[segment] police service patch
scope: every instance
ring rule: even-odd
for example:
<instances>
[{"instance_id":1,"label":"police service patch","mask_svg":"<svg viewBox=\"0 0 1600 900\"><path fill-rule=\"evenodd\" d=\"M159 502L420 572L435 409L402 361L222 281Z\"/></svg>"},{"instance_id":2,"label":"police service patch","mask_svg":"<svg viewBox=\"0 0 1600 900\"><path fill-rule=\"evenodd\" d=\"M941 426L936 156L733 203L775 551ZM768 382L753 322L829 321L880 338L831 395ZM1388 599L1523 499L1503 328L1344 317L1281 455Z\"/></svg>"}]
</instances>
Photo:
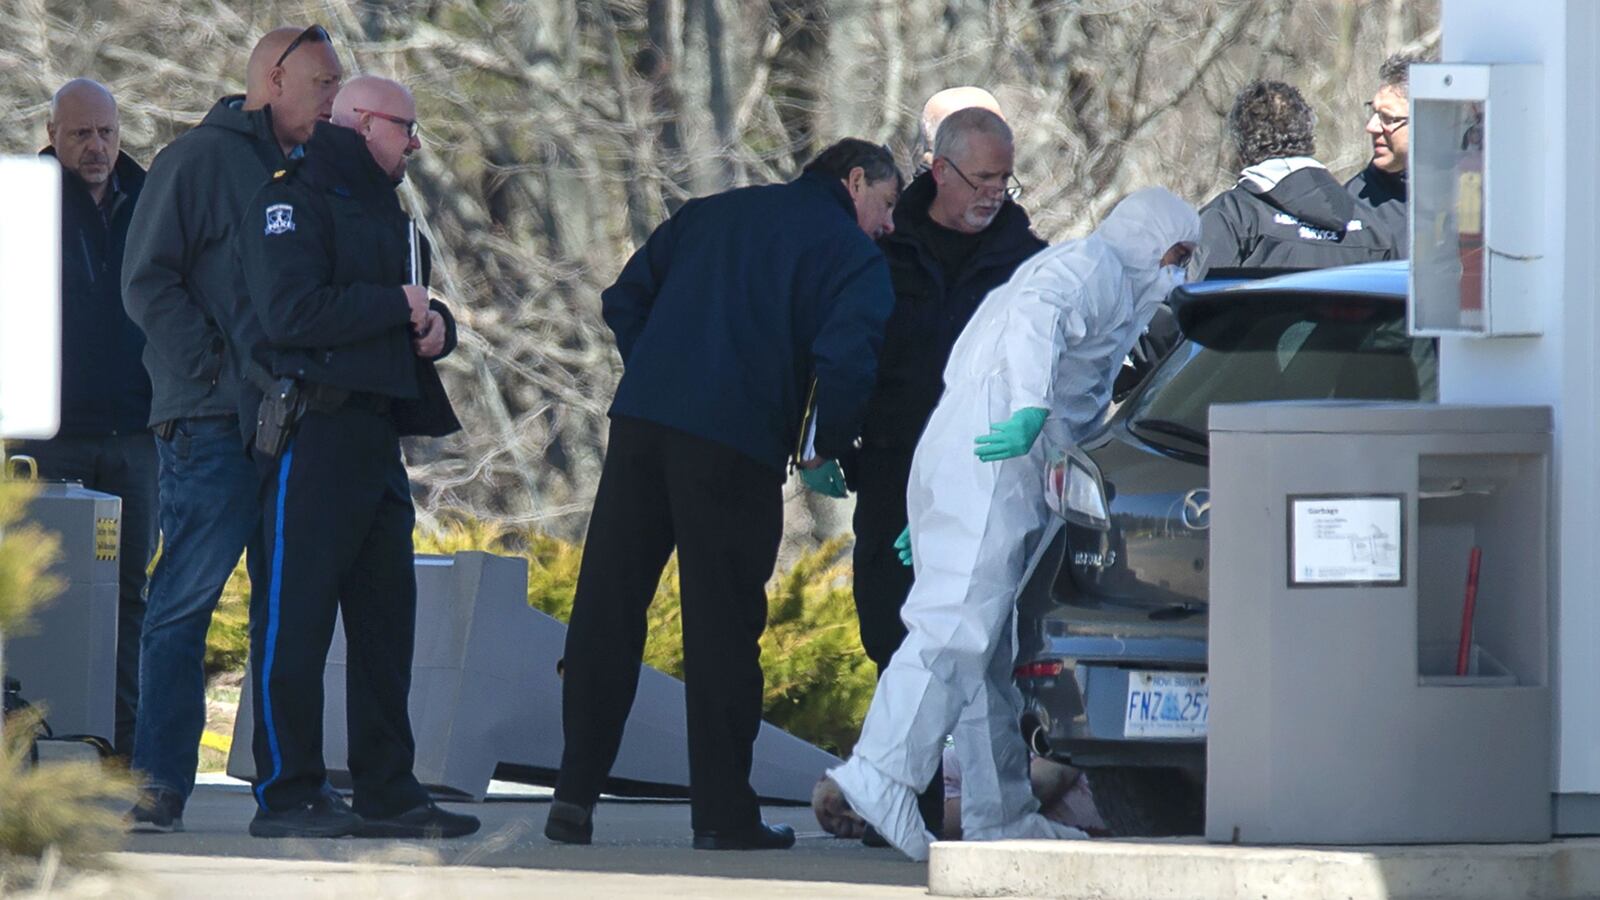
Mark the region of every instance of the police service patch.
<instances>
[{"instance_id":1,"label":"police service patch","mask_svg":"<svg viewBox=\"0 0 1600 900\"><path fill-rule=\"evenodd\" d=\"M289 204L274 204L267 207L265 211L265 232L267 236L278 235L293 231L295 227L292 219L293 213L293 207Z\"/></svg>"}]
</instances>

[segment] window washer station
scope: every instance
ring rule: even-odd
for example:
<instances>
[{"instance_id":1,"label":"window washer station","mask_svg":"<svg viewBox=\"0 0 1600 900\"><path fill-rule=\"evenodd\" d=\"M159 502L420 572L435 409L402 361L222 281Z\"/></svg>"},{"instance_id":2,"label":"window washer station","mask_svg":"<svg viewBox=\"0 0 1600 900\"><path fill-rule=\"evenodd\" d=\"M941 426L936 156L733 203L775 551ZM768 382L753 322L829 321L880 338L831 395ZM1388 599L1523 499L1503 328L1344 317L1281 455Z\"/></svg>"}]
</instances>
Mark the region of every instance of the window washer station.
<instances>
[{"instance_id":1,"label":"window washer station","mask_svg":"<svg viewBox=\"0 0 1600 900\"><path fill-rule=\"evenodd\" d=\"M1600 240L1596 140L1600 135L1600 6L1579 0L1520 7L1487 0L1444 0L1442 63L1411 68L1410 332L1440 341L1440 404L1318 402L1216 406L1211 410L1211 677L1206 836L1212 842L1342 844L1547 841L1553 836L1600 835L1600 408Z\"/></svg>"}]
</instances>

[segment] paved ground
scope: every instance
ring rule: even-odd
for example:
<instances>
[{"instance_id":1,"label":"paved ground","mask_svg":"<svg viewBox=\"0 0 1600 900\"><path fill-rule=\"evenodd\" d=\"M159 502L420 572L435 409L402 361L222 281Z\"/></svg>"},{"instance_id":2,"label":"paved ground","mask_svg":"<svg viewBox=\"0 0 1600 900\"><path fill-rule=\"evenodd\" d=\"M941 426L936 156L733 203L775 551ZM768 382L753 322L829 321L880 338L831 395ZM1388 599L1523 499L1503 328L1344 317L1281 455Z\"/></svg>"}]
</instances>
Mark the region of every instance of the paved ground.
<instances>
[{"instance_id":1,"label":"paved ground","mask_svg":"<svg viewBox=\"0 0 1600 900\"><path fill-rule=\"evenodd\" d=\"M190 857L267 858L377 864L386 863L554 870L566 872L755 879L771 882L821 882L922 888L927 882L927 866L909 862L893 850L864 848L859 842L834 839L820 831L808 807L768 807L763 813L769 822L791 824L800 835L796 848L786 851L713 853L693 850L686 803L606 801L597 808L595 843L587 848L552 844L541 835L549 800L540 796L494 799L482 804L448 804L448 808L480 816L485 828L472 838L453 841L397 841L375 840L281 841L250 838L246 830L254 805L246 787L240 784L203 784L197 788L185 812L186 833L174 835L131 835L126 849L134 854L173 854ZM625 878L621 895L674 894L642 882L629 889ZM839 895L817 883L811 895Z\"/></svg>"}]
</instances>

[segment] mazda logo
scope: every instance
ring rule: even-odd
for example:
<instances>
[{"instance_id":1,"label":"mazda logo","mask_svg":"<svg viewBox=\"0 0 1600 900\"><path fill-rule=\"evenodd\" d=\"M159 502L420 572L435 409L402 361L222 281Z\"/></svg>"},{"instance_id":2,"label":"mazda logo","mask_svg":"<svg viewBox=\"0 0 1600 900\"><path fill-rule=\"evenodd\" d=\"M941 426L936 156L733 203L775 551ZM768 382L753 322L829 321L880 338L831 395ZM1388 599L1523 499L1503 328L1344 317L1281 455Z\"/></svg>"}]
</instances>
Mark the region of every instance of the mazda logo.
<instances>
[{"instance_id":1,"label":"mazda logo","mask_svg":"<svg viewBox=\"0 0 1600 900\"><path fill-rule=\"evenodd\" d=\"M1209 529L1211 502L1208 488L1198 488L1190 491L1183 497L1182 512L1182 519L1185 526L1194 530L1205 530Z\"/></svg>"}]
</instances>

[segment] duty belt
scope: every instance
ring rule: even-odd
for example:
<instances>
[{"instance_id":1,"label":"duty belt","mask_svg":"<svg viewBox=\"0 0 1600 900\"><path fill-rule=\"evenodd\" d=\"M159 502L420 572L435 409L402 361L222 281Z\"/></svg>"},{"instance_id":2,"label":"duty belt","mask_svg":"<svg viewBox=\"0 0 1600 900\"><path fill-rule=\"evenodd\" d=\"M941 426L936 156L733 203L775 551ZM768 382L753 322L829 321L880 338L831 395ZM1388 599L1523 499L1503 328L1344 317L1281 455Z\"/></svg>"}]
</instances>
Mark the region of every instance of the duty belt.
<instances>
[{"instance_id":1,"label":"duty belt","mask_svg":"<svg viewBox=\"0 0 1600 900\"><path fill-rule=\"evenodd\" d=\"M393 401L390 397L376 393L361 391L352 391L327 385L312 383L304 386L308 408L320 412L330 412L344 410L350 410L385 415L391 411Z\"/></svg>"}]
</instances>

